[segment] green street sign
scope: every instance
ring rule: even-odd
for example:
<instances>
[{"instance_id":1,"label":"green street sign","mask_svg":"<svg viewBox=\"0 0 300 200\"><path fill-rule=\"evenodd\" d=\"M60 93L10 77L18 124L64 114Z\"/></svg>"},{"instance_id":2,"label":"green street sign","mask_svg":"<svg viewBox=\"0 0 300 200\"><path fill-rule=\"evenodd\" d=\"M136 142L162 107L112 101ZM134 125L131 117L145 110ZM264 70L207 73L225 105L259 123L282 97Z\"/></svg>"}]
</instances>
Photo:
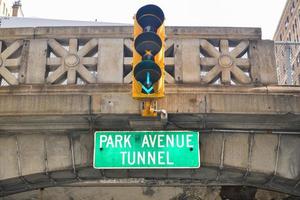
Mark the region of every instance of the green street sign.
<instances>
[{"instance_id":1,"label":"green street sign","mask_svg":"<svg viewBox=\"0 0 300 200\"><path fill-rule=\"evenodd\" d=\"M136 168L200 168L200 162L199 133L191 131L114 131L99 131L94 133L94 159L93 166L97 169L103 169L107 168L111 169Z\"/></svg>"}]
</instances>

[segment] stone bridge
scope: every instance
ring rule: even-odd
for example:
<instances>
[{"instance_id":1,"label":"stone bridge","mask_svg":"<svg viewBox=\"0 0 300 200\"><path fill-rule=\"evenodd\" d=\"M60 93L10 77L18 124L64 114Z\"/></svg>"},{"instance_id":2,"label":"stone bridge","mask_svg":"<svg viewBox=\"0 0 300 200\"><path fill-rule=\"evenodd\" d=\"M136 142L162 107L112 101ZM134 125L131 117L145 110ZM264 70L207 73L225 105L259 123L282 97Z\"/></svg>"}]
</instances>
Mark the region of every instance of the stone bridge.
<instances>
[{"instance_id":1,"label":"stone bridge","mask_svg":"<svg viewBox=\"0 0 300 200\"><path fill-rule=\"evenodd\" d=\"M300 196L300 87L292 86L277 86L277 80L273 41L261 40L261 30L257 28L174 27L167 27L166 56L166 97L158 101L158 108L168 111L168 119L154 118L144 118L140 117L141 103L131 98L132 27L122 26L104 27L55 27L0 29L0 185L0 197L36 189L57 186L172 186L189 185L210 186L241 185L269 189ZM97 130L198 130L200 134L201 162L202 166L198 169L114 170L109 169L97 170L92 168L93 156L93 133Z\"/></svg>"}]
</instances>

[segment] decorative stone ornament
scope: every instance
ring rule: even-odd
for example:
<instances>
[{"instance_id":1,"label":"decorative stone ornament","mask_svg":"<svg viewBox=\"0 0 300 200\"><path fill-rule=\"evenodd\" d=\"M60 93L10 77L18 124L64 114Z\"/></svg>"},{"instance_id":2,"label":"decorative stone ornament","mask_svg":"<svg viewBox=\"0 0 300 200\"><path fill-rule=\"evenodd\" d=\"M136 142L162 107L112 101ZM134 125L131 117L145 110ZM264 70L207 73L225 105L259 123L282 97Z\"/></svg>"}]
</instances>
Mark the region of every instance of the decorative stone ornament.
<instances>
[{"instance_id":1,"label":"decorative stone ornament","mask_svg":"<svg viewBox=\"0 0 300 200\"><path fill-rule=\"evenodd\" d=\"M243 58L247 51L249 45L249 41L242 41L230 51L229 42L228 40L220 40L219 50L209 42L206 40L200 40L200 48L205 52L205 56L200 59L201 66L203 71L208 71L202 78L203 83L211 83L220 78L221 83L224 84L229 85L233 82L239 84L247 84L251 83L251 78L246 74L250 69L250 62L248 58Z\"/></svg>"},{"instance_id":2,"label":"decorative stone ornament","mask_svg":"<svg viewBox=\"0 0 300 200\"><path fill-rule=\"evenodd\" d=\"M54 68L53 72L49 74L47 78L47 82L52 84L65 81L66 78L67 84L76 84L78 76L87 83L96 83L96 77L87 69L91 66L96 66L98 62L98 57L93 57L87 56L92 50L96 48L98 44L98 40L92 39L86 43L83 47L79 49L78 39L69 39L69 43L68 50L62 45L54 39L49 39L48 44L56 57L47 57L47 65L50 68ZM65 79L65 74L67 75Z\"/></svg>"},{"instance_id":3,"label":"decorative stone ornament","mask_svg":"<svg viewBox=\"0 0 300 200\"><path fill-rule=\"evenodd\" d=\"M230 55L223 54L219 57L218 62L221 67L227 68L231 68L233 64L234 63L232 57L231 59Z\"/></svg>"},{"instance_id":4,"label":"decorative stone ornament","mask_svg":"<svg viewBox=\"0 0 300 200\"><path fill-rule=\"evenodd\" d=\"M71 54L67 55L64 59L65 66L68 68L69 66L69 68L73 68L78 66L80 62L80 58L75 54Z\"/></svg>"},{"instance_id":5,"label":"decorative stone ornament","mask_svg":"<svg viewBox=\"0 0 300 200\"><path fill-rule=\"evenodd\" d=\"M17 40L11 44L3 51L2 52L4 42L0 40L0 80L3 79L7 82L8 85L18 85L19 83L17 76L14 75L18 73L21 63L21 55L12 58L11 56L17 52L23 45L23 41L21 40Z\"/></svg>"}]
</instances>

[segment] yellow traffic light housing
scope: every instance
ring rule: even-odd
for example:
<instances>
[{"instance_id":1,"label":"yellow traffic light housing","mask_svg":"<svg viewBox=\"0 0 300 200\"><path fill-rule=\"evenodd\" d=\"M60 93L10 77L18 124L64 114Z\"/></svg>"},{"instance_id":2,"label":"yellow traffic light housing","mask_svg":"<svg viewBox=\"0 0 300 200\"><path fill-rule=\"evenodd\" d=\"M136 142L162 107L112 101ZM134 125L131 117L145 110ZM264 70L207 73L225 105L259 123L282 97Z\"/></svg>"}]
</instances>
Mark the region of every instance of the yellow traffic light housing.
<instances>
[{"instance_id":1,"label":"yellow traffic light housing","mask_svg":"<svg viewBox=\"0 0 300 200\"><path fill-rule=\"evenodd\" d=\"M149 101L155 99L164 97L164 70L165 66L164 63L165 41L164 13L158 6L150 4L142 7L139 9L134 18L134 37L133 60L133 71L132 90L132 94L133 98L145 101Z\"/></svg>"}]
</instances>

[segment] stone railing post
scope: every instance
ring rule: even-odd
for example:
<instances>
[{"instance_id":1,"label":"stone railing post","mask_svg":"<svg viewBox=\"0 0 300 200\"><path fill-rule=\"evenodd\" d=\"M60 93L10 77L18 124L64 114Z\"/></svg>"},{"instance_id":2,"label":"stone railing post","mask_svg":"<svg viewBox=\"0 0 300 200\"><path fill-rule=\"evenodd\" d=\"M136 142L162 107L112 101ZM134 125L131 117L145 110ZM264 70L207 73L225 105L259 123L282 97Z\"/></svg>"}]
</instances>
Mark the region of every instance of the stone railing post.
<instances>
[{"instance_id":1,"label":"stone railing post","mask_svg":"<svg viewBox=\"0 0 300 200\"><path fill-rule=\"evenodd\" d=\"M29 42L28 56L26 64L26 78L25 83L28 84L44 84L45 82L46 65L47 51L47 40L45 39L36 39L38 40L31 39Z\"/></svg>"},{"instance_id":2,"label":"stone railing post","mask_svg":"<svg viewBox=\"0 0 300 200\"><path fill-rule=\"evenodd\" d=\"M98 52L98 61L97 82L100 83L123 83L123 51L123 46L124 40L122 39L118 39L109 38L105 39L99 39Z\"/></svg>"},{"instance_id":3,"label":"stone railing post","mask_svg":"<svg viewBox=\"0 0 300 200\"><path fill-rule=\"evenodd\" d=\"M181 41L178 41L174 48L175 48L175 55L174 53L175 61L175 77L176 81L182 82L185 83L199 83L200 81L200 59L199 44L199 40L197 39L181 39Z\"/></svg>"},{"instance_id":4,"label":"stone railing post","mask_svg":"<svg viewBox=\"0 0 300 200\"><path fill-rule=\"evenodd\" d=\"M251 41L249 49L250 58L251 66L251 75L253 79L254 84L271 85L276 85L278 84L276 68L276 62L274 50L274 42L270 40L257 40L255 41Z\"/></svg>"}]
</instances>

